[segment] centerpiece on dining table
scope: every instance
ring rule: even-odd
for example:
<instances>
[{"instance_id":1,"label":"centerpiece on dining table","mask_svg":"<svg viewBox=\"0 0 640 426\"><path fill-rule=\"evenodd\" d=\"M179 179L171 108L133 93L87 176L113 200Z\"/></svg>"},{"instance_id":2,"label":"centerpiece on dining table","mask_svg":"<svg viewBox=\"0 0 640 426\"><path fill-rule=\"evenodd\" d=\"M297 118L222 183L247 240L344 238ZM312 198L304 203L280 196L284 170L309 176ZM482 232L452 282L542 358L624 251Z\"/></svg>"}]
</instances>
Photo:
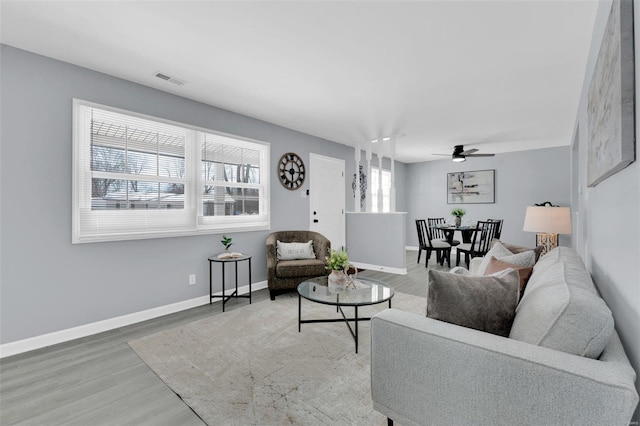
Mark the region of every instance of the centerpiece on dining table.
<instances>
[{"instance_id":1,"label":"centerpiece on dining table","mask_svg":"<svg viewBox=\"0 0 640 426\"><path fill-rule=\"evenodd\" d=\"M456 227L460 227L461 226L462 218L466 213L467 212L463 209L459 208L456 208L451 211L451 215L455 217L455 223Z\"/></svg>"}]
</instances>

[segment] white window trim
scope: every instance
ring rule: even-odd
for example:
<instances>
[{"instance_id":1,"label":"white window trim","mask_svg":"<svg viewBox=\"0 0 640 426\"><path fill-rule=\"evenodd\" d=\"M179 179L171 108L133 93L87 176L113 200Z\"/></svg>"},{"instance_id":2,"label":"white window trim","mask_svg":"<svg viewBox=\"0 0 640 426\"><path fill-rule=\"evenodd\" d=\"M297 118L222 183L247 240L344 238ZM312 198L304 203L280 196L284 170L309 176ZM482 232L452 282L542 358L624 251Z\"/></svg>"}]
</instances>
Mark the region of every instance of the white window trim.
<instances>
[{"instance_id":1,"label":"white window trim","mask_svg":"<svg viewBox=\"0 0 640 426\"><path fill-rule=\"evenodd\" d=\"M243 231L270 230L270 144L266 142L238 136L112 107L78 99L73 99L72 121L73 131L72 214L72 244L82 243L160 238ZM189 174L184 178L170 178L141 175L91 171L87 141L82 141L82 131L78 117L80 106L97 108L183 128L191 133L185 143L185 163ZM202 203L203 199L201 188L205 183L200 174L201 151L196 135L200 132L224 136L233 139L238 145L258 150L260 154L260 182L259 186L261 215L204 217ZM157 182L175 182L184 183L184 209L168 210L123 210L113 211L91 210L91 192L90 188L92 176L123 179L134 179ZM90 218L99 226L103 223L114 223L114 216L124 225L107 228L100 232L96 231L88 232L86 225L80 226L84 219ZM129 219L141 220L142 216L147 223L158 223L157 227L148 229L132 229L127 223ZM256 184L247 184L236 182L226 182L219 185L256 188ZM82 188L89 197L81 197Z\"/></svg>"},{"instance_id":2,"label":"white window trim","mask_svg":"<svg viewBox=\"0 0 640 426\"><path fill-rule=\"evenodd\" d=\"M372 166L371 169L372 176L371 177L371 188L372 192L371 194L372 198L371 211L373 213L378 213L378 205L377 201L379 185L373 185L373 173L377 174L377 179L382 179L382 174L388 174L390 180L391 171L386 169L382 168L382 173L380 173L380 168L376 166ZM387 213L391 211L391 185L385 188L383 181L383 212ZM389 192L388 197L385 197L384 194L385 190ZM388 202L388 206L384 206L385 198Z\"/></svg>"}]
</instances>

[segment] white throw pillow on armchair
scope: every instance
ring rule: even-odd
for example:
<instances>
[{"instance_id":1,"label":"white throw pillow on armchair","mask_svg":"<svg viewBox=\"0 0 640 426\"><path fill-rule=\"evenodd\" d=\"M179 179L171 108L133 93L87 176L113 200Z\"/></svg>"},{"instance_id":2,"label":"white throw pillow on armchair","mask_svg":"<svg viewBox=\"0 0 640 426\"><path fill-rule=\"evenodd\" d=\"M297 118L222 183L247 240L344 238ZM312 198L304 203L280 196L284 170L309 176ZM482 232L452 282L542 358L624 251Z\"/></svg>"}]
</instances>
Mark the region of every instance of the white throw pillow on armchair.
<instances>
[{"instance_id":1,"label":"white throw pillow on armchair","mask_svg":"<svg viewBox=\"0 0 640 426\"><path fill-rule=\"evenodd\" d=\"M277 240L276 248L277 258L279 260L315 259L316 257L313 247L313 242L311 239L306 243L301 243L297 242L287 243Z\"/></svg>"}]
</instances>

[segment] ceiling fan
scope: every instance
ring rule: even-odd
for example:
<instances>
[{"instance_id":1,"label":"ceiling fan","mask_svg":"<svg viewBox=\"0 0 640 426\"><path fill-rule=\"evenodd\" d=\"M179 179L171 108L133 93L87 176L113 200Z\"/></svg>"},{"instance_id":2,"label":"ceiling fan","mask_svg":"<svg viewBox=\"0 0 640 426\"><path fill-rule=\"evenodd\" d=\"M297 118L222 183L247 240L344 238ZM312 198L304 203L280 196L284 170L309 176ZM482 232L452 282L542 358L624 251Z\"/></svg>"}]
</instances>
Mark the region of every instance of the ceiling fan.
<instances>
[{"instance_id":1,"label":"ceiling fan","mask_svg":"<svg viewBox=\"0 0 640 426\"><path fill-rule=\"evenodd\" d=\"M492 153L488 154L475 154L479 149L473 148L468 150L464 150L464 145L456 145L452 154L451 155L452 161L457 162L462 162L466 161L466 157L491 157L496 155ZM432 154L435 155L449 156L449 154Z\"/></svg>"}]
</instances>

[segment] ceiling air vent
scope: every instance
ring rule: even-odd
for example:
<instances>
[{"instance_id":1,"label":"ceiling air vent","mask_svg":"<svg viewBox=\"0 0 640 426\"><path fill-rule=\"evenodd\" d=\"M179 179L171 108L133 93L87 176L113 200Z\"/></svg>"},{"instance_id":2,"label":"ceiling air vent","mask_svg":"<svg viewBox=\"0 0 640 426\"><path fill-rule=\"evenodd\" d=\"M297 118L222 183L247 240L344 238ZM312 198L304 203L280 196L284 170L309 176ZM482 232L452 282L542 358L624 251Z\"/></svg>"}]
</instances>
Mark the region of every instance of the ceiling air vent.
<instances>
[{"instance_id":1,"label":"ceiling air vent","mask_svg":"<svg viewBox=\"0 0 640 426\"><path fill-rule=\"evenodd\" d=\"M186 82L182 80L175 78L160 72L158 72L154 75L159 78L169 82L180 86L184 85Z\"/></svg>"}]
</instances>

